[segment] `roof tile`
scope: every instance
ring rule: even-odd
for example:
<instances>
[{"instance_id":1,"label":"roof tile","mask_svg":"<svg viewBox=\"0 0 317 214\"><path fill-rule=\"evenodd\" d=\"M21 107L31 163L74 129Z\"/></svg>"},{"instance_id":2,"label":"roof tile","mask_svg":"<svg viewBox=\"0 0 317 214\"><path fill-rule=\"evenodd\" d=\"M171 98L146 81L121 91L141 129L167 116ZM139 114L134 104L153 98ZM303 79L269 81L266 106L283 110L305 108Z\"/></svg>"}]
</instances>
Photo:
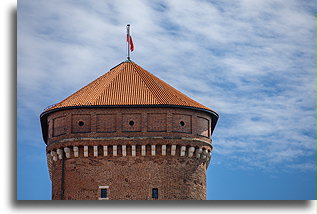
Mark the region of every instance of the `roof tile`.
<instances>
[{"instance_id":1,"label":"roof tile","mask_svg":"<svg viewBox=\"0 0 317 214\"><path fill-rule=\"evenodd\" d=\"M59 108L79 106L108 106L141 105L171 105L191 107L200 108L212 111L212 110L193 100L144 69L131 61L125 61L112 69L89 84L85 86L59 103L46 110L47 111Z\"/></svg>"}]
</instances>

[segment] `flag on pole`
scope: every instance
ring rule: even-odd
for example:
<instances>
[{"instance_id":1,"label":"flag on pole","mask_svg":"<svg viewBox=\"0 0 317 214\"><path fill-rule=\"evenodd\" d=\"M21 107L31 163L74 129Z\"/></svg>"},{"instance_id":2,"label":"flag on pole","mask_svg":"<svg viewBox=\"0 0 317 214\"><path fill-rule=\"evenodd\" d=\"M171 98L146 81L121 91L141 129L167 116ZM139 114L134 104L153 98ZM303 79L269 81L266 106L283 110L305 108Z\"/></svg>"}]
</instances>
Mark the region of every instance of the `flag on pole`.
<instances>
[{"instance_id":1,"label":"flag on pole","mask_svg":"<svg viewBox=\"0 0 317 214\"><path fill-rule=\"evenodd\" d=\"M127 41L128 45L127 50L128 54L127 52L127 58L130 62L130 51L132 52L134 50L134 46L131 35L130 34L130 24L128 24L127 27Z\"/></svg>"},{"instance_id":2,"label":"flag on pole","mask_svg":"<svg viewBox=\"0 0 317 214\"><path fill-rule=\"evenodd\" d=\"M127 35L127 41L129 44L131 53L134 49L134 45L132 40L132 36L131 35Z\"/></svg>"}]
</instances>

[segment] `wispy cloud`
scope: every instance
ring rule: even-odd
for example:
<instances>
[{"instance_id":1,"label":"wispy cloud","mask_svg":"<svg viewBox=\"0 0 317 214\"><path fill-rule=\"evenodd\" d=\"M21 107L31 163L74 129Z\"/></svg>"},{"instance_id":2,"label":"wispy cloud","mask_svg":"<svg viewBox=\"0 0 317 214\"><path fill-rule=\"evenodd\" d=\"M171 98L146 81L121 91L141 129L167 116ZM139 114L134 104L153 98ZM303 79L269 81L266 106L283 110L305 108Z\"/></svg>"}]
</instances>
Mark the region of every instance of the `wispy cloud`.
<instances>
[{"instance_id":1,"label":"wispy cloud","mask_svg":"<svg viewBox=\"0 0 317 214\"><path fill-rule=\"evenodd\" d=\"M231 2L213 1L141 1L63 1L59 0L49 1L24 0L19 2L18 9L18 85L19 113L35 121L45 106L55 103L63 99L125 59L125 24L131 23L135 49L132 58L135 62L184 93L218 112L220 119L213 136L215 163L235 167L270 169L284 167L290 170L296 170L301 167L306 170L312 170L315 159L315 17L314 1L290 0L286 2L282 0L270 0L264 1L244 0ZM38 132L33 126L22 125L26 135ZM39 134L34 144L42 143Z\"/></svg>"}]
</instances>

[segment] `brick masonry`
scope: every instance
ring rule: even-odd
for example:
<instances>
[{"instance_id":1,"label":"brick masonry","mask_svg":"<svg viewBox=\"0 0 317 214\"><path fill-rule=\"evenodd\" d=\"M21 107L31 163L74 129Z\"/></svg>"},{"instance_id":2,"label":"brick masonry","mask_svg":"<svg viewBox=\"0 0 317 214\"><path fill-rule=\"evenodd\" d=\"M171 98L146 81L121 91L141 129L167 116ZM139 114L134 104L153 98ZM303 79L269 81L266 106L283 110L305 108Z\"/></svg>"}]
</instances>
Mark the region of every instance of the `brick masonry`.
<instances>
[{"instance_id":1,"label":"brick masonry","mask_svg":"<svg viewBox=\"0 0 317 214\"><path fill-rule=\"evenodd\" d=\"M108 194L108 198L112 200L152 200L152 188L159 188L159 200L180 200L184 199L203 200L206 198L206 168L200 161L195 159L168 157L150 157L149 156L136 158L130 157L119 157L115 160L107 159L100 157L69 159L65 160L65 168L64 187L65 185L64 199L69 200L97 200L100 196L100 191L99 186L109 186ZM57 200L61 199L61 160L54 163L52 178L53 190L53 199Z\"/></svg>"},{"instance_id":2,"label":"brick masonry","mask_svg":"<svg viewBox=\"0 0 317 214\"><path fill-rule=\"evenodd\" d=\"M206 196L206 170L209 163L212 148L211 143L211 116L206 112L188 109L164 108L100 108L82 109L59 110L48 115L47 121L48 127L47 154L52 183L52 198L57 200L61 199L72 200L98 200L101 196L100 187L107 186L107 199L114 200L152 200L152 189L157 187L160 200L178 200L187 199L204 200ZM89 150L85 157L85 148ZM143 145L145 154L141 153ZM62 174L62 166L64 160L64 169ZM78 157L74 154L78 149ZM60 156L61 152L64 157Z\"/></svg>"}]
</instances>

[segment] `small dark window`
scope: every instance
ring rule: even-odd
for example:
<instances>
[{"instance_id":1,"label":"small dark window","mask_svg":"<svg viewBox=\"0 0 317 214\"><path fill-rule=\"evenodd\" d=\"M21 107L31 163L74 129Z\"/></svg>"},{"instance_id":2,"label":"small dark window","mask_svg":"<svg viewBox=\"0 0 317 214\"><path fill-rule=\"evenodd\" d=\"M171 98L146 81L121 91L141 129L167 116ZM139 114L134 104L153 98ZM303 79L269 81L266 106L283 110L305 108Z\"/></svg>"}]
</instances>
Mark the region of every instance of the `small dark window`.
<instances>
[{"instance_id":1,"label":"small dark window","mask_svg":"<svg viewBox=\"0 0 317 214\"><path fill-rule=\"evenodd\" d=\"M158 188L153 188L152 191L152 198L154 199L158 199Z\"/></svg>"},{"instance_id":2,"label":"small dark window","mask_svg":"<svg viewBox=\"0 0 317 214\"><path fill-rule=\"evenodd\" d=\"M101 198L107 198L107 189L101 189Z\"/></svg>"},{"instance_id":3,"label":"small dark window","mask_svg":"<svg viewBox=\"0 0 317 214\"><path fill-rule=\"evenodd\" d=\"M83 121L79 121L78 124L79 126L83 126L84 124L84 122Z\"/></svg>"},{"instance_id":4,"label":"small dark window","mask_svg":"<svg viewBox=\"0 0 317 214\"><path fill-rule=\"evenodd\" d=\"M129 121L129 125L132 126L134 125L134 121L130 120L132 121Z\"/></svg>"},{"instance_id":5,"label":"small dark window","mask_svg":"<svg viewBox=\"0 0 317 214\"><path fill-rule=\"evenodd\" d=\"M179 124L181 125L179 126L185 126L185 122L183 121L182 120Z\"/></svg>"}]
</instances>

